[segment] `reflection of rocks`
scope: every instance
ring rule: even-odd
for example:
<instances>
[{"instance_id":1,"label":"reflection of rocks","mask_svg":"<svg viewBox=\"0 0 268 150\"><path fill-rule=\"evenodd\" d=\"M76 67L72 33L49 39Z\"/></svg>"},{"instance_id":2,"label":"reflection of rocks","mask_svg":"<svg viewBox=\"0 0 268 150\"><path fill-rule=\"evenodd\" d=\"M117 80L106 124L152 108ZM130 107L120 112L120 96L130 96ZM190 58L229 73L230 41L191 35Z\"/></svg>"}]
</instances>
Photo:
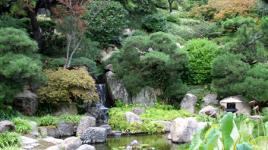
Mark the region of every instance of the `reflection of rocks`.
<instances>
[{"instance_id":1,"label":"reflection of rocks","mask_svg":"<svg viewBox=\"0 0 268 150\"><path fill-rule=\"evenodd\" d=\"M84 116L80 121L80 122L77 128L77 136L80 136L87 128L91 127L95 127L96 125L96 119L94 117L90 116Z\"/></svg>"},{"instance_id":2,"label":"reflection of rocks","mask_svg":"<svg viewBox=\"0 0 268 150\"><path fill-rule=\"evenodd\" d=\"M217 115L218 109L212 106L207 106L203 108L199 111L199 114L206 115L212 117L216 117Z\"/></svg>"},{"instance_id":3,"label":"reflection of rocks","mask_svg":"<svg viewBox=\"0 0 268 150\"><path fill-rule=\"evenodd\" d=\"M107 130L105 128L97 127L90 127L81 135L80 139L81 138L83 144L99 143L102 143L106 141L107 135Z\"/></svg>"},{"instance_id":4,"label":"reflection of rocks","mask_svg":"<svg viewBox=\"0 0 268 150\"><path fill-rule=\"evenodd\" d=\"M112 99L113 100L121 100L126 104L127 104L131 103L131 99L126 89L121 80L117 79L114 73L110 71L106 73L106 80L110 96Z\"/></svg>"},{"instance_id":5,"label":"reflection of rocks","mask_svg":"<svg viewBox=\"0 0 268 150\"><path fill-rule=\"evenodd\" d=\"M204 104L202 105L206 106L211 105L218 105L219 103L217 99L217 94L208 94L203 98Z\"/></svg>"},{"instance_id":6,"label":"reflection of rocks","mask_svg":"<svg viewBox=\"0 0 268 150\"><path fill-rule=\"evenodd\" d=\"M147 87L143 88L135 97L132 97L132 103L135 104L140 104L148 106L151 106L155 104L157 99L157 97L156 93L154 89L149 87Z\"/></svg>"},{"instance_id":7,"label":"reflection of rocks","mask_svg":"<svg viewBox=\"0 0 268 150\"><path fill-rule=\"evenodd\" d=\"M14 108L19 111L25 115L32 115L36 113L38 105L37 96L37 95L28 90L25 90L21 93L20 93L15 97L13 102Z\"/></svg>"},{"instance_id":8,"label":"reflection of rocks","mask_svg":"<svg viewBox=\"0 0 268 150\"><path fill-rule=\"evenodd\" d=\"M5 120L6 121L1 121L0 124L0 133L6 132L7 131L11 131L15 129L15 127L13 123L11 121Z\"/></svg>"},{"instance_id":9,"label":"reflection of rocks","mask_svg":"<svg viewBox=\"0 0 268 150\"><path fill-rule=\"evenodd\" d=\"M170 132L170 137L172 141L173 142L178 143L182 143L191 142L192 139L194 134L198 131L205 127L206 124L197 122L196 119L192 118L178 118L174 120L173 121L171 125Z\"/></svg>"},{"instance_id":10,"label":"reflection of rocks","mask_svg":"<svg viewBox=\"0 0 268 150\"><path fill-rule=\"evenodd\" d=\"M133 140L127 147L126 150L132 150L141 149L140 144L137 140Z\"/></svg>"},{"instance_id":11,"label":"reflection of rocks","mask_svg":"<svg viewBox=\"0 0 268 150\"><path fill-rule=\"evenodd\" d=\"M190 93L187 93L183 99L180 104L182 110L183 109L184 109L192 113L196 112L195 111L195 105L197 101L197 97L194 95Z\"/></svg>"},{"instance_id":12,"label":"reflection of rocks","mask_svg":"<svg viewBox=\"0 0 268 150\"><path fill-rule=\"evenodd\" d=\"M142 121L140 117L132 112L126 112L125 115L126 121L131 124L132 123L142 123Z\"/></svg>"}]
</instances>

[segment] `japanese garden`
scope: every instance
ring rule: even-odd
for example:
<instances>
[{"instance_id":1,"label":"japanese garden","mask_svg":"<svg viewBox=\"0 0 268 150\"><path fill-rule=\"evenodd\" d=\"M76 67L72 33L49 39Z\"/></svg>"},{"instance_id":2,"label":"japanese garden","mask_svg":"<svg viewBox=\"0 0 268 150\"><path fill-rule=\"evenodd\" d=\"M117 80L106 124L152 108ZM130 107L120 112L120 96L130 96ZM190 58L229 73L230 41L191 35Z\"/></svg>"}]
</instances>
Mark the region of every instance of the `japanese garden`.
<instances>
[{"instance_id":1,"label":"japanese garden","mask_svg":"<svg viewBox=\"0 0 268 150\"><path fill-rule=\"evenodd\" d=\"M268 0L0 0L0 150L268 150Z\"/></svg>"}]
</instances>

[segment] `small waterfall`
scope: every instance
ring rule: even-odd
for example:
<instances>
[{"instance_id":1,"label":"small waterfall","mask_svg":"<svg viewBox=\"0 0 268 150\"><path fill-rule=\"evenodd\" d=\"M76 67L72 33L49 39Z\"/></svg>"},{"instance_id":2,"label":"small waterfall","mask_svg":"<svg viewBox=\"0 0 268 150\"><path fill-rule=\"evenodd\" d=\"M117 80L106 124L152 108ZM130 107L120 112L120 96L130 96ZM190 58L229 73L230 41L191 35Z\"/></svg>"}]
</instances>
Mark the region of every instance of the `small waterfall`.
<instances>
[{"instance_id":1,"label":"small waterfall","mask_svg":"<svg viewBox=\"0 0 268 150\"><path fill-rule=\"evenodd\" d=\"M96 119L98 120L96 121L100 123L100 124L104 123L104 124L108 123L108 109L109 108L105 107L106 99L106 88L105 84L97 84L96 86L100 101L97 103L96 104L96 108L98 113L97 113L98 115Z\"/></svg>"}]
</instances>

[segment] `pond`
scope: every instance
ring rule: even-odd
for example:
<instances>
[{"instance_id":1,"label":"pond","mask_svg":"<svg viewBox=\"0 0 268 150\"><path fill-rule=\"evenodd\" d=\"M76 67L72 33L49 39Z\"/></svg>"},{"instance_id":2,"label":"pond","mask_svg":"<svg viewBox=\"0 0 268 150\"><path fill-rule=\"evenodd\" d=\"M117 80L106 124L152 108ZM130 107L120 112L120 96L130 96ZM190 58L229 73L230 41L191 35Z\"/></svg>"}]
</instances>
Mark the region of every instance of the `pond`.
<instances>
[{"instance_id":1,"label":"pond","mask_svg":"<svg viewBox=\"0 0 268 150\"><path fill-rule=\"evenodd\" d=\"M111 150L113 149L118 150L122 150L119 148L123 148L130 144L132 141L136 140L142 145L148 145L145 147L149 147L146 149L151 150L151 149L158 150L181 150L185 149L185 145L178 145L171 142L167 139L167 135L137 135L133 136L124 136L118 137L108 138L106 143L102 144L98 144L94 145L96 148L96 150Z\"/></svg>"}]
</instances>

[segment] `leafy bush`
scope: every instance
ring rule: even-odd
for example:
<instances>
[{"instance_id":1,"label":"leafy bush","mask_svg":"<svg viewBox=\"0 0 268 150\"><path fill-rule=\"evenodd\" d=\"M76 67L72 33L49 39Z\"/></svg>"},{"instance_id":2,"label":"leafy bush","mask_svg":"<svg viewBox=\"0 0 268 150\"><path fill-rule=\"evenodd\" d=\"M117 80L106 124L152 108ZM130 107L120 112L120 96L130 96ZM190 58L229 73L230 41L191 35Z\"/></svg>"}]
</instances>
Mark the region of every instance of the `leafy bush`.
<instances>
[{"instance_id":1,"label":"leafy bush","mask_svg":"<svg viewBox=\"0 0 268 150\"><path fill-rule=\"evenodd\" d=\"M60 120L62 120L62 121L71 123L78 124L80 122L81 118L81 116L79 115L62 115L64 116L60 116Z\"/></svg>"},{"instance_id":2,"label":"leafy bush","mask_svg":"<svg viewBox=\"0 0 268 150\"><path fill-rule=\"evenodd\" d=\"M149 36L134 36L126 39L120 52L113 56L112 61L114 70L119 78L122 79L128 91L133 95L137 94L143 87L148 86L154 88L163 90L163 98L172 98L177 99L184 95L187 88L185 84L182 82L181 77L184 73L187 63L187 54L183 51L178 49L176 42L176 38L169 34L161 32L157 32Z\"/></svg>"},{"instance_id":3,"label":"leafy bush","mask_svg":"<svg viewBox=\"0 0 268 150\"><path fill-rule=\"evenodd\" d=\"M49 115L48 115L38 118L39 125L42 126L55 126L57 123L58 119L56 117Z\"/></svg>"},{"instance_id":4,"label":"leafy bush","mask_svg":"<svg viewBox=\"0 0 268 150\"><path fill-rule=\"evenodd\" d=\"M4 133L0 133L0 148L4 148L12 146L19 146L21 141L18 134L16 133L10 132L6 132Z\"/></svg>"},{"instance_id":5,"label":"leafy bush","mask_svg":"<svg viewBox=\"0 0 268 150\"><path fill-rule=\"evenodd\" d=\"M110 43L115 41L117 37L126 24L127 20L127 12L124 8L119 2L111 1L106 1L103 0L99 1L92 1L88 6L86 14L84 17L88 25L88 31L92 34L91 37L97 41L101 42L102 43Z\"/></svg>"},{"instance_id":6,"label":"leafy bush","mask_svg":"<svg viewBox=\"0 0 268 150\"><path fill-rule=\"evenodd\" d=\"M200 6L193 9L193 13L197 16L201 16L207 20L212 20L210 19L217 20L225 20L223 19L234 17L238 15L245 16L251 13L254 8L256 5L256 0L209 0L207 5Z\"/></svg>"},{"instance_id":7,"label":"leafy bush","mask_svg":"<svg viewBox=\"0 0 268 150\"><path fill-rule=\"evenodd\" d=\"M131 105L116 107L109 109L109 117L110 115L109 122L109 126L110 124L113 129L119 130L125 132L135 133L140 132L145 132L150 134L157 133L162 133L163 131L163 126L155 122L155 121L160 120L168 120L170 121L178 117L188 117L192 115L187 112L182 110L178 110L173 107L174 106L167 105L163 105L157 104L156 106L148 107L147 107L145 111L141 116L143 123L135 123L131 124L127 123L127 122L124 115L126 111L127 112L131 111L135 108L140 106L132 105Z\"/></svg>"},{"instance_id":8,"label":"leafy bush","mask_svg":"<svg viewBox=\"0 0 268 150\"><path fill-rule=\"evenodd\" d=\"M167 19L163 14L157 13L158 14L153 14L145 16L145 18L143 20L143 28L150 32L166 31L167 27Z\"/></svg>"},{"instance_id":9,"label":"leafy bush","mask_svg":"<svg viewBox=\"0 0 268 150\"><path fill-rule=\"evenodd\" d=\"M210 83L211 79L211 67L213 59L216 57L219 52L219 46L215 43L206 39L195 39L187 42L184 48L184 50L189 52L189 77L188 82L194 84L201 84Z\"/></svg>"},{"instance_id":10,"label":"leafy bush","mask_svg":"<svg viewBox=\"0 0 268 150\"><path fill-rule=\"evenodd\" d=\"M268 93L266 92L268 89L268 75L267 77L268 69L268 64L257 64L251 69L247 72L245 80L239 86L239 88L243 91L245 96L247 96L249 100L256 100L262 102L264 102L268 101Z\"/></svg>"},{"instance_id":11,"label":"leafy bush","mask_svg":"<svg viewBox=\"0 0 268 150\"><path fill-rule=\"evenodd\" d=\"M240 56L232 54L226 53L228 54L223 54L216 57L212 64L212 74L213 80L212 84L215 89L220 96L228 96L241 94L239 90L236 86L244 80L246 72L250 69L250 66L242 61Z\"/></svg>"},{"instance_id":12,"label":"leafy bush","mask_svg":"<svg viewBox=\"0 0 268 150\"><path fill-rule=\"evenodd\" d=\"M15 118L12 120L15 125L16 132L24 134L26 134L30 132L31 132L32 128L30 124L29 125L28 120L26 120L19 118Z\"/></svg>"},{"instance_id":13,"label":"leafy bush","mask_svg":"<svg viewBox=\"0 0 268 150\"><path fill-rule=\"evenodd\" d=\"M60 68L56 71L52 70L45 70L45 75L47 76L48 80L48 81L47 85L39 89L38 91L39 101L53 104L57 104L63 102L77 102L81 101L90 103L98 100L98 95L96 91L95 84L95 82L85 69L79 68L81 69L77 69L69 70Z\"/></svg>"}]
</instances>

